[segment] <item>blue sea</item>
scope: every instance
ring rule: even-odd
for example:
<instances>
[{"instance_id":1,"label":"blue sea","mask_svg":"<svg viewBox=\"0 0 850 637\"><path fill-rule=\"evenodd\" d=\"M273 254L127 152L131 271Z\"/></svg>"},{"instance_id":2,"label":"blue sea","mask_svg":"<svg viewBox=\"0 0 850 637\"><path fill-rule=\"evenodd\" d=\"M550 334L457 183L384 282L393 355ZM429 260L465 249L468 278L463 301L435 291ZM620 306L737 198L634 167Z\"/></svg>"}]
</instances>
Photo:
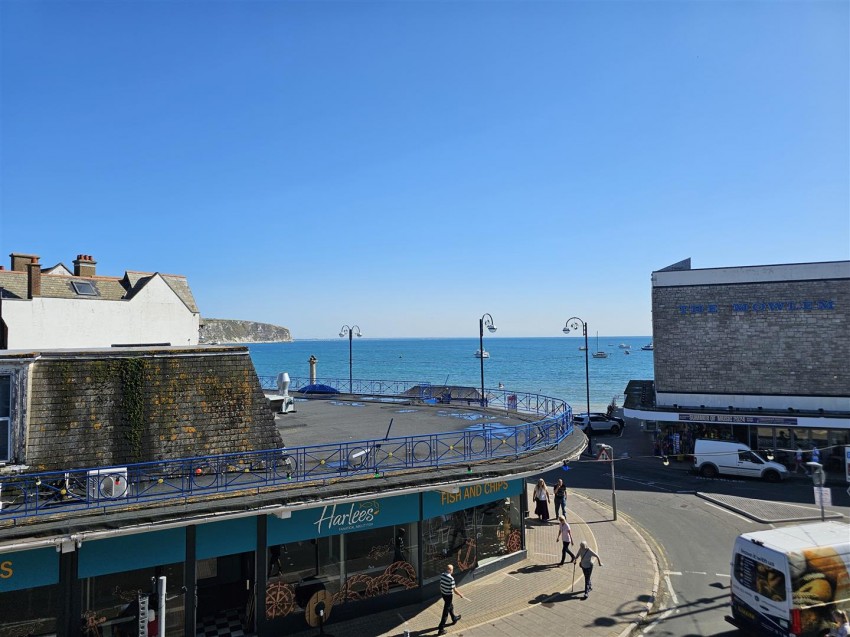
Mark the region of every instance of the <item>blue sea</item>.
<instances>
[{"instance_id":1,"label":"blue sea","mask_svg":"<svg viewBox=\"0 0 850 637\"><path fill-rule=\"evenodd\" d=\"M576 412L586 410L585 373L585 354L578 349L583 343L582 337L490 338L484 337L485 349L491 356L484 360L486 388L497 388L501 382L506 389L540 394L567 400ZM480 361L474 355L480 343L476 338L375 339L355 338L353 342L353 378L361 380L397 380L480 387ZM349 379L349 346L348 337L329 340L301 340L289 343L252 344L248 346L259 376L274 376L285 371L294 377L305 378L309 376L309 357L317 357L317 378L322 379ZM651 341L651 337L613 337L599 338L599 348L610 355L605 359L589 358L591 411L603 411L615 395L619 406L628 381L633 379L650 380L654 377L653 352L639 349ZM590 338L590 352L596 351L596 338ZM630 354L626 355L620 344L631 345Z\"/></svg>"}]
</instances>

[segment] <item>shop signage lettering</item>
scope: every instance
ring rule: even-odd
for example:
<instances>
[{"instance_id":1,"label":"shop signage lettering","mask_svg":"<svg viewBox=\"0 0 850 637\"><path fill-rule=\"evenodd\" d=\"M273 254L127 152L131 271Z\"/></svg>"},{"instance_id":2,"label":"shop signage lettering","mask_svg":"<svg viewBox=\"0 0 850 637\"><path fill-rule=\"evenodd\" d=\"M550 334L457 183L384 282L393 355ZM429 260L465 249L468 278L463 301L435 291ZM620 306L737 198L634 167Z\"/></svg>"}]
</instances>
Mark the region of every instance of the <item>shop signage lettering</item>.
<instances>
[{"instance_id":1,"label":"shop signage lettering","mask_svg":"<svg viewBox=\"0 0 850 637\"><path fill-rule=\"evenodd\" d=\"M823 310L835 310L835 300L808 301L777 301L755 302L744 302L732 303L730 307L732 313L760 313ZM687 315L718 314L721 307L715 303L704 303L702 304L683 304L678 306L679 315Z\"/></svg>"},{"instance_id":2,"label":"shop signage lettering","mask_svg":"<svg viewBox=\"0 0 850 637\"><path fill-rule=\"evenodd\" d=\"M498 482L467 486L455 493L440 492L441 505L452 504L468 499L481 497L483 495L495 494L508 489L508 483L504 481Z\"/></svg>"},{"instance_id":3,"label":"shop signage lettering","mask_svg":"<svg viewBox=\"0 0 850 637\"><path fill-rule=\"evenodd\" d=\"M10 559L6 561L0 562L0 579L8 579L12 577L14 572L13 569L13 563Z\"/></svg>"},{"instance_id":4,"label":"shop signage lettering","mask_svg":"<svg viewBox=\"0 0 850 637\"><path fill-rule=\"evenodd\" d=\"M777 416L756 416L725 414L697 414L679 413L679 422L731 423L748 424L797 425L797 418L793 418Z\"/></svg>"},{"instance_id":5,"label":"shop signage lettering","mask_svg":"<svg viewBox=\"0 0 850 637\"><path fill-rule=\"evenodd\" d=\"M364 502L356 502L347 507L329 506L324 506L318 519L314 524L319 535L323 532L323 526L327 523L326 532L338 532L370 527L380 512L380 506L376 500Z\"/></svg>"}]
</instances>

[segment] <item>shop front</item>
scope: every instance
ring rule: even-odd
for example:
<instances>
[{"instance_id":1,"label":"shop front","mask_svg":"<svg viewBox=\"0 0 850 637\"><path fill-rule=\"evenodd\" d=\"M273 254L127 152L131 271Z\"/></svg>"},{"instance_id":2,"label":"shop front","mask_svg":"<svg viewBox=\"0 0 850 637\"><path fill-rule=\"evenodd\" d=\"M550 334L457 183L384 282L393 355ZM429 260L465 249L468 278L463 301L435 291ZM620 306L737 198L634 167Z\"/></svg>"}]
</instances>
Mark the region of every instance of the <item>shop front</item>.
<instances>
[{"instance_id":1,"label":"shop front","mask_svg":"<svg viewBox=\"0 0 850 637\"><path fill-rule=\"evenodd\" d=\"M523 479L517 479L365 499L336 499L308 508L282 508L273 514L251 514L158 530L116 529L34 549L0 554L0 634L119 637L149 634L164 622L167 637L191 637L216 626L217 634L248 633L277 636L303 630L321 607L324 622L418 601L436 594L437 579L448 563L454 564L459 581L474 569L478 575L507 566L523 557ZM163 579L166 587L164 600L156 592ZM164 617L156 615L164 603Z\"/></svg>"}]
</instances>

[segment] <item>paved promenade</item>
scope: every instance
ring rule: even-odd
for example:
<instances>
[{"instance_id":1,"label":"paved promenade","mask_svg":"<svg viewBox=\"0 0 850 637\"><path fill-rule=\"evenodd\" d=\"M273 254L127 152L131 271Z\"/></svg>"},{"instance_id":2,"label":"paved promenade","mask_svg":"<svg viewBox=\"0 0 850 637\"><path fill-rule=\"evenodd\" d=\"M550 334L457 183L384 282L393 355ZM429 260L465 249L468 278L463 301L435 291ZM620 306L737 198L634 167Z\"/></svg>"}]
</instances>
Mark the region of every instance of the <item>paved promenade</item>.
<instances>
[{"instance_id":1,"label":"paved promenade","mask_svg":"<svg viewBox=\"0 0 850 637\"><path fill-rule=\"evenodd\" d=\"M556 541L557 529L556 523L539 524L534 516L529 518L527 535L528 559L508 569L476 580L467 579L458 586L469 599L455 598L455 612L462 614L462 619L457 625L447 627L447 634L468 637L515 637L519 635L565 634L598 637L617 637L627 635L648 611L654 601L659 584L659 573L654 556L643 537L623 518L611 521L611 508L569 491L568 515L577 549L579 541L586 540L602 559L603 567L594 566L593 579L594 589L587 600L582 600L583 584L581 569L567 563L559 567L561 543ZM342 622L329 621L327 632L336 636L402 636L406 629L411 637L436 635L443 602L436 598L424 603ZM315 629L297 634L315 635Z\"/></svg>"}]
</instances>

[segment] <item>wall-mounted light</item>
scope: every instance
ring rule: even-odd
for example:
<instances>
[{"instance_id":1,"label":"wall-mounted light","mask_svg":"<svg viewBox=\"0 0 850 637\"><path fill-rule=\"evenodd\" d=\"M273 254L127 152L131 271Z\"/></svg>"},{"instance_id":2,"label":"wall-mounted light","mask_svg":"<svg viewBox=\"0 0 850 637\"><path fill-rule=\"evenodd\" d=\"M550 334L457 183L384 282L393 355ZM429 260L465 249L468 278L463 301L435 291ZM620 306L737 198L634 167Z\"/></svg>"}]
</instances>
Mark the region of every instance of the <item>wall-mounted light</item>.
<instances>
[{"instance_id":1,"label":"wall-mounted light","mask_svg":"<svg viewBox=\"0 0 850 637\"><path fill-rule=\"evenodd\" d=\"M772 461L774 460L774 453L772 449L771 449L767 451L766 456L767 460Z\"/></svg>"},{"instance_id":2,"label":"wall-mounted light","mask_svg":"<svg viewBox=\"0 0 850 637\"><path fill-rule=\"evenodd\" d=\"M663 466L669 466L669 460L667 456L665 455L666 456L662 456L662 460Z\"/></svg>"}]
</instances>

